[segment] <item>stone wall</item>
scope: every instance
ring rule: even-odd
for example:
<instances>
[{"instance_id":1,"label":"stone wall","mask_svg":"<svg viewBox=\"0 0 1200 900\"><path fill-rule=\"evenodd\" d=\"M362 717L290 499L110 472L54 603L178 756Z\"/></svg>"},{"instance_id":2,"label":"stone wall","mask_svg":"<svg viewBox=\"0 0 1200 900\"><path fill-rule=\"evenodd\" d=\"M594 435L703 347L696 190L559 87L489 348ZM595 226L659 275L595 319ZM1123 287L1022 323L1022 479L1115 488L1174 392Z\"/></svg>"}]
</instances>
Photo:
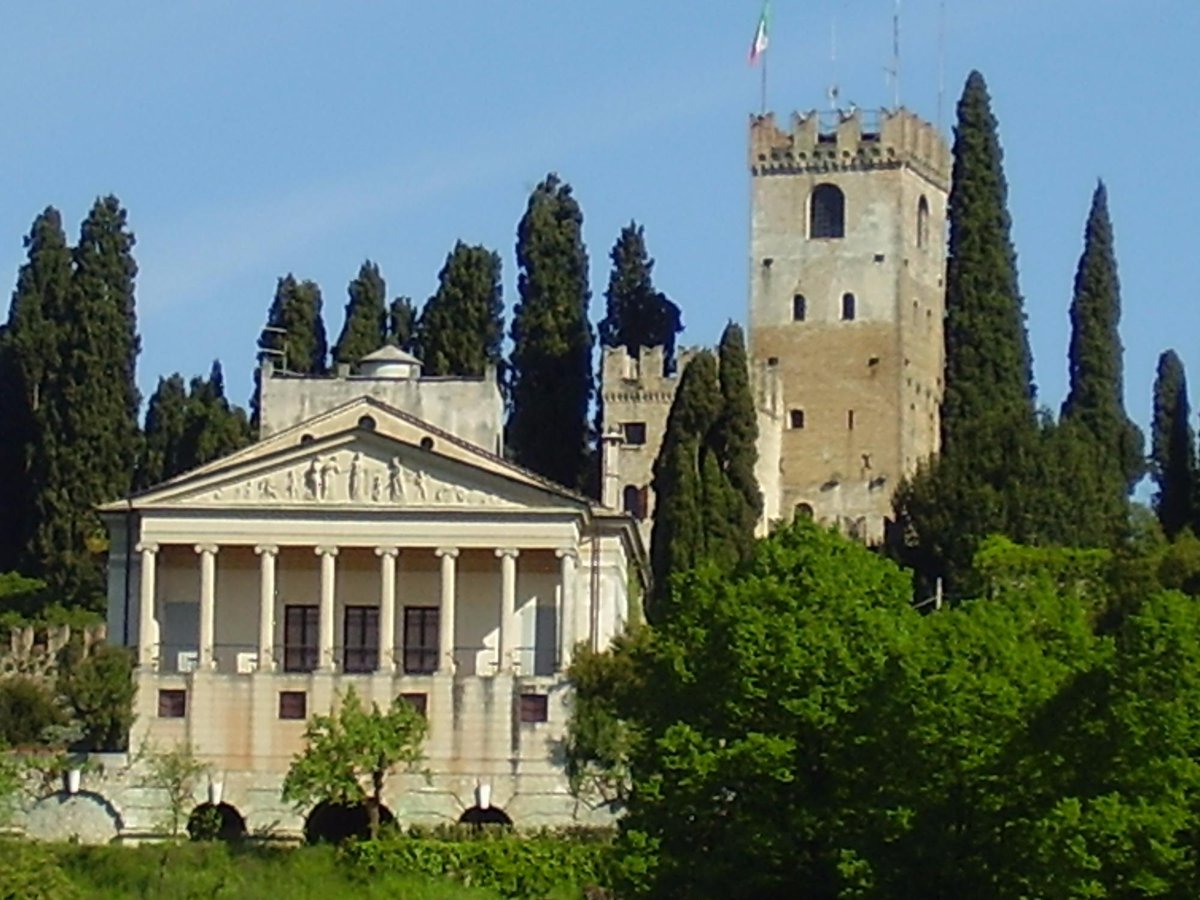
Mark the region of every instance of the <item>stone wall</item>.
<instances>
[{"instance_id":1,"label":"stone wall","mask_svg":"<svg viewBox=\"0 0 1200 900\"><path fill-rule=\"evenodd\" d=\"M68 625L45 628L36 628L29 626L13 628L7 633L7 642L0 646L0 678L13 675L20 675L50 679L55 676L58 664L59 653L71 642L73 631ZM107 629L103 623L78 630L75 634L80 643L85 656L95 644L104 642Z\"/></svg>"}]
</instances>

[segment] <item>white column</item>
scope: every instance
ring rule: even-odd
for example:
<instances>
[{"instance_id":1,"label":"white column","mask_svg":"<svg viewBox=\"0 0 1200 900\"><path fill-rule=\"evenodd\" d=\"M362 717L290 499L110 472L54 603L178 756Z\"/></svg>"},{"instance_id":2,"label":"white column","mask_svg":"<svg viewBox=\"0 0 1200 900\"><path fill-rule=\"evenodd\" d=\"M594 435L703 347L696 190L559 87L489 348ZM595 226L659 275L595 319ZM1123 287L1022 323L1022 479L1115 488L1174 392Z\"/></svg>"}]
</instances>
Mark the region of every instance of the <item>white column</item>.
<instances>
[{"instance_id":1,"label":"white column","mask_svg":"<svg viewBox=\"0 0 1200 900\"><path fill-rule=\"evenodd\" d=\"M559 643L558 653L559 671L566 671L570 664L572 651L576 642L575 629L575 619L579 612L576 605L576 572L578 553L574 548L556 550L556 555L560 561L560 582L558 620L557 619Z\"/></svg>"},{"instance_id":2,"label":"white column","mask_svg":"<svg viewBox=\"0 0 1200 900\"><path fill-rule=\"evenodd\" d=\"M440 548L434 552L441 560L441 599L439 617L439 657L438 672L444 674L453 674L455 670L454 652L455 638L456 568L456 560L459 554L458 548Z\"/></svg>"},{"instance_id":3,"label":"white column","mask_svg":"<svg viewBox=\"0 0 1200 900\"><path fill-rule=\"evenodd\" d=\"M214 668L215 662L215 590L217 545L211 544L195 545L195 550L200 556L199 656L198 667L202 671Z\"/></svg>"},{"instance_id":4,"label":"white column","mask_svg":"<svg viewBox=\"0 0 1200 900\"><path fill-rule=\"evenodd\" d=\"M275 670L274 651L274 644L276 589L276 570L278 547L271 545L260 545L255 547L255 551L260 557L260 608L259 612L258 671L271 671Z\"/></svg>"},{"instance_id":5,"label":"white column","mask_svg":"<svg viewBox=\"0 0 1200 900\"><path fill-rule=\"evenodd\" d=\"M516 649L516 626L515 611L516 589L516 562L519 551L512 548L495 549L495 554L501 561L501 587L499 633L499 647L498 672L512 671Z\"/></svg>"},{"instance_id":6,"label":"white column","mask_svg":"<svg viewBox=\"0 0 1200 900\"><path fill-rule=\"evenodd\" d=\"M393 547L379 547L374 550L381 560L381 586L379 624L379 663L378 668L379 672L391 673L395 671L396 589L396 569L399 550Z\"/></svg>"},{"instance_id":7,"label":"white column","mask_svg":"<svg viewBox=\"0 0 1200 900\"><path fill-rule=\"evenodd\" d=\"M324 546L315 548L315 553L321 557L320 580L319 635L318 671L333 672L336 667L334 640L335 632L335 592L337 547Z\"/></svg>"},{"instance_id":8,"label":"white column","mask_svg":"<svg viewBox=\"0 0 1200 900\"><path fill-rule=\"evenodd\" d=\"M139 662L144 668L153 669L156 665L159 649L157 620L155 612L156 592L156 558L159 545L152 543L140 543L136 549L141 553L139 615Z\"/></svg>"}]
</instances>

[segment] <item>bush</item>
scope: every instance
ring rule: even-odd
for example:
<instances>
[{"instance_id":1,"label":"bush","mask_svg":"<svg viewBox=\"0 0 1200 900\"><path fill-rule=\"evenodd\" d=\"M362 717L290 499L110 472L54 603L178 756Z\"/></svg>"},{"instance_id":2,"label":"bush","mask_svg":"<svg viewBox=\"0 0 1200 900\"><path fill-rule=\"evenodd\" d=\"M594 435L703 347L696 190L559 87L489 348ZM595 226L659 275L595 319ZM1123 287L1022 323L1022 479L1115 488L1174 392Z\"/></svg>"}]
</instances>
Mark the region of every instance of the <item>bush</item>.
<instances>
[{"instance_id":1,"label":"bush","mask_svg":"<svg viewBox=\"0 0 1200 900\"><path fill-rule=\"evenodd\" d=\"M100 644L87 657L81 658L81 649L73 645L63 652L57 688L83 733L76 749L96 752L123 751L128 748L128 734L134 718L133 705L136 689L132 676L133 657L128 649Z\"/></svg>"},{"instance_id":2,"label":"bush","mask_svg":"<svg viewBox=\"0 0 1200 900\"><path fill-rule=\"evenodd\" d=\"M0 900L76 900L80 895L68 878L58 867L52 851L43 845L15 840L0 841Z\"/></svg>"},{"instance_id":3,"label":"bush","mask_svg":"<svg viewBox=\"0 0 1200 900\"><path fill-rule=\"evenodd\" d=\"M67 718L51 691L41 682L25 676L11 676L0 680L0 742L18 748L45 745L47 730L66 725Z\"/></svg>"},{"instance_id":4,"label":"bush","mask_svg":"<svg viewBox=\"0 0 1200 900\"><path fill-rule=\"evenodd\" d=\"M343 857L355 868L371 875L403 874L453 878L465 885L490 889L511 900L531 900L569 891L576 896L582 891L608 890L612 883L616 860L610 835L598 836L594 833L566 834L543 833L523 836L503 830L486 829L464 840L394 834L375 840L346 845L342 850Z\"/></svg>"}]
</instances>

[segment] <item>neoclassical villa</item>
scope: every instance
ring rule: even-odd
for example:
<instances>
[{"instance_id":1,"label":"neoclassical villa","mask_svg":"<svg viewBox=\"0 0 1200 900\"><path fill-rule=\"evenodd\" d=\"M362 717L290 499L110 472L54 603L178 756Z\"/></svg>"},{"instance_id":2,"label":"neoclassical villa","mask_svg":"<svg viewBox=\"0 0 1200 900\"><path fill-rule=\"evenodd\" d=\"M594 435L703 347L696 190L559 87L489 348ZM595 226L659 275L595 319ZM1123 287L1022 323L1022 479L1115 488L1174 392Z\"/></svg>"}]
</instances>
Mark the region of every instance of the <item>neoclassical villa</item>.
<instances>
[{"instance_id":1,"label":"neoclassical villa","mask_svg":"<svg viewBox=\"0 0 1200 900\"><path fill-rule=\"evenodd\" d=\"M243 818L248 828L298 833L306 817L280 800L281 782L313 712L328 712L349 687L383 706L402 696L428 716L425 774L394 777L386 804L401 822L452 822L482 808L525 827L602 820L607 814L579 803L568 793L561 750L569 711L566 669L577 644L603 647L630 621L645 573L643 544L633 518L516 466L502 457L502 401L493 372L481 378L422 378L419 360L390 346L363 359L357 373L323 378L300 377L263 365L260 440L252 446L101 510L111 535L108 626L110 639L137 648L137 717L130 746L189 744L210 767L218 799ZM124 819L150 818L150 811L123 810Z\"/></svg>"}]
</instances>

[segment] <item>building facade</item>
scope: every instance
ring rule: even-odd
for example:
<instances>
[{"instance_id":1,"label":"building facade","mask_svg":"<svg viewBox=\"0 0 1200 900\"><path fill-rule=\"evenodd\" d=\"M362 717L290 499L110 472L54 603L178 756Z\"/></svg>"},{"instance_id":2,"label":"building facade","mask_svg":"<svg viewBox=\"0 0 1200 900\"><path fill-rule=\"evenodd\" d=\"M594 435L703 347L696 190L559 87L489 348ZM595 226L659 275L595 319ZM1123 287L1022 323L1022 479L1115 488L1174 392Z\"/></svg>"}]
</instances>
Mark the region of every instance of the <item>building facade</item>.
<instances>
[{"instance_id":1,"label":"building facade","mask_svg":"<svg viewBox=\"0 0 1200 900\"><path fill-rule=\"evenodd\" d=\"M384 706L401 696L425 712L429 723L424 776L396 777L387 799L390 812L404 822L452 822L481 804L523 826L602 820L608 813L579 805L568 792L561 758L568 710L565 671L577 644L601 648L626 626L644 568L641 539L632 519L505 461L501 456L501 400L494 379L423 379L417 361L393 349L366 359L362 375L307 379L263 369L263 439L248 448L102 510L111 534L108 632L138 651L136 718L131 746L190 745L221 781L223 802L234 807L250 827L298 832L306 815L281 803L280 786L311 714L329 712L348 688Z\"/></svg>"}]
</instances>

